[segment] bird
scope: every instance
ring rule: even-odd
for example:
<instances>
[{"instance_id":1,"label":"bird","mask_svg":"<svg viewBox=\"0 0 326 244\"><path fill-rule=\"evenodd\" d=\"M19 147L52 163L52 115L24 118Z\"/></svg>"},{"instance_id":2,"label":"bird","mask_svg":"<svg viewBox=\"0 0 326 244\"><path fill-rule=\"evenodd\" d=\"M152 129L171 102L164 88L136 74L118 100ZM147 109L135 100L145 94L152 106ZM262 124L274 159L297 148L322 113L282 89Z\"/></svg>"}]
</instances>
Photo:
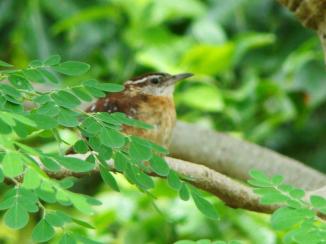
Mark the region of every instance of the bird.
<instances>
[{"instance_id":1,"label":"bird","mask_svg":"<svg viewBox=\"0 0 326 244\"><path fill-rule=\"evenodd\" d=\"M154 72L152 73L147 73L127 80L124 84L124 88L121 92L113 93L109 93L104 97L99 99L87 108L86 112L92 113L97 112L106 112L110 113L121 112L134 119L140 120L152 126L152 129L145 129L128 126L123 126L122 129L123 133L141 137L166 148L171 144L172 134L176 121L176 112L173 96L175 85L178 81L194 76L190 73L184 73L173 75L162 72Z\"/></svg>"}]
</instances>

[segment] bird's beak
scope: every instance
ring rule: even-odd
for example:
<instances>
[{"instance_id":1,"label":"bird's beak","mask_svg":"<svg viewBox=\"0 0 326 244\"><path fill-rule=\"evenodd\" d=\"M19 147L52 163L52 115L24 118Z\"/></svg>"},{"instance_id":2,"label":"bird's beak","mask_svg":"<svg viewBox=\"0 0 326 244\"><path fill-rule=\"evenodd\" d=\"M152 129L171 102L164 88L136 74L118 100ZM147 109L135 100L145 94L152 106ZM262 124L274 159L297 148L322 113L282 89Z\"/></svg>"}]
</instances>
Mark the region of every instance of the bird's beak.
<instances>
[{"instance_id":1,"label":"bird's beak","mask_svg":"<svg viewBox=\"0 0 326 244\"><path fill-rule=\"evenodd\" d=\"M187 78L193 76L193 74L191 73L180 73L182 74L172 75L172 77L170 79L170 83L173 84L177 83L176 82Z\"/></svg>"}]
</instances>

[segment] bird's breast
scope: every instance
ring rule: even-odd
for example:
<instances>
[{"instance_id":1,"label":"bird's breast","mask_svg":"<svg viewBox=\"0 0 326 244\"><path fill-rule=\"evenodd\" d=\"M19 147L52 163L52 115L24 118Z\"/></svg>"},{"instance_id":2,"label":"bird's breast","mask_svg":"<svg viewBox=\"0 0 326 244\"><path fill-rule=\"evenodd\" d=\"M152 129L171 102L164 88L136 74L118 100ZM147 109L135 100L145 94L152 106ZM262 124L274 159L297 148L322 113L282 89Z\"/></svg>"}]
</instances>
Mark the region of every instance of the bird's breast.
<instances>
[{"instance_id":1,"label":"bird's breast","mask_svg":"<svg viewBox=\"0 0 326 244\"><path fill-rule=\"evenodd\" d=\"M176 119L176 115L174 103L172 97L154 96L147 96L140 100L139 99L136 105L130 108L136 110L133 117L144 122L153 126L153 128L147 130L130 127L125 127L124 130L127 134L131 134L143 137L152 141L153 142L168 148L172 137L172 133L175 126Z\"/></svg>"}]
</instances>

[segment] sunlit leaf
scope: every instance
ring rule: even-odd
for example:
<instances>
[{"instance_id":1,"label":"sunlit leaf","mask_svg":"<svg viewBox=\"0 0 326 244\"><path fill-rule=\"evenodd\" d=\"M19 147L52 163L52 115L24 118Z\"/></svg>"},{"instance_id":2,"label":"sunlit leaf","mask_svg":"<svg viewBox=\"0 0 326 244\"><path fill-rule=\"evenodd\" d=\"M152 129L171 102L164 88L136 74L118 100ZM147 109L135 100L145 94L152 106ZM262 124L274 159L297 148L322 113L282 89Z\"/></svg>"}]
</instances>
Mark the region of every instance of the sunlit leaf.
<instances>
[{"instance_id":1,"label":"sunlit leaf","mask_svg":"<svg viewBox=\"0 0 326 244\"><path fill-rule=\"evenodd\" d=\"M56 93L52 95L52 97L57 104L63 107L70 109L70 108L74 108L80 104L80 101L75 96L70 93L66 91L61 90Z\"/></svg>"},{"instance_id":2,"label":"sunlit leaf","mask_svg":"<svg viewBox=\"0 0 326 244\"><path fill-rule=\"evenodd\" d=\"M44 62L45 65L50 65L48 66L57 65L59 62L60 64L61 59L60 55L55 54L57 55L52 55L47 58Z\"/></svg>"},{"instance_id":3,"label":"sunlit leaf","mask_svg":"<svg viewBox=\"0 0 326 244\"><path fill-rule=\"evenodd\" d=\"M218 214L216 210L210 202L208 202L208 201L192 191L191 190L191 194L195 204L200 211L206 216L212 219L217 219L219 218Z\"/></svg>"},{"instance_id":4,"label":"sunlit leaf","mask_svg":"<svg viewBox=\"0 0 326 244\"><path fill-rule=\"evenodd\" d=\"M55 234L54 228L44 219L41 219L36 225L33 230L32 235L32 239L37 242L45 242L53 238Z\"/></svg>"},{"instance_id":5,"label":"sunlit leaf","mask_svg":"<svg viewBox=\"0 0 326 244\"><path fill-rule=\"evenodd\" d=\"M29 218L29 216L27 212L20 202L16 201L14 205L7 210L4 215L4 221L7 226L13 229L20 229L24 227L28 222Z\"/></svg>"},{"instance_id":6,"label":"sunlit leaf","mask_svg":"<svg viewBox=\"0 0 326 244\"><path fill-rule=\"evenodd\" d=\"M84 140L78 140L74 145L73 147L76 152L79 153L86 153L88 150L88 146L85 142Z\"/></svg>"},{"instance_id":7,"label":"sunlit leaf","mask_svg":"<svg viewBox=\"0 0 326 244\"><path fill-rule=\"evenodd\" d=\"M120 190L116 181L112 174L110 173L108 168L103 166L100 166L100 174L104 182L109 185L112 189L116 191L120 191Z\"/></svg>"},{"instance_id":8,"label":"sunlit leaf","mask_svg":"<svg viewBox=\"0 0 326 244\"><path fill-rule=\"evenodd\" d=\"M154 155L150 160L151 167L153 171L157 174L161 176L167 176L169 174L170 170L169 166L168 165L164 159L164 158L159 157Z\"/></svg>"},{"instance_id":9,"label":"sunlit leaf","mask_svg":"<svg viewBox=\"0 0 326 244\"><path fill-rule=\"evenodd\" d=\"M12 178L16 177L23 173L24 168L23 159L19 152L7 152L4 157L2 162L3 172L5 176Z\"/></svg>"},{"instance_id":10,"label":"sunlit leaf","mask_svg":"<svg viewBox=\"0 0 326 244\"><path fill-rule=\"evenodd\" d=\"M115 130L108 128L102 128L99 136L101 143L109 147L118 148L122 147L125 143L125 139L123 135L119 132Z\"/></svg>"},{"instance_id":11,"label":"sunlit leaf","mask_svg":"<svg viewBox=\"0 0 326 244\"><path fill-rule=\"evenodd\" d=\"M0 60L0 66L3 67L11 67L14 66L4 61Z\"/></svg>"},{"instance_id":12,"label":"sunlit leaf","mask_svg":"<svg viewBox=\"0 0 326 244\"><path fill-rule=\"evenodd\" d=\"M61 157L56 157L57 162L66 168L75 172L85 172L89 171L93 169L95 165L88 162L89 161L79 159L74 157L65 157L59 156Z\"/></svg>"},{"instance_id":13,"label":"sunlit leaf","mask_svg":"<svg viewBox=\"0 0 326 244\"><path fill-rule=\"evenodd\" d=\"M41 179L37 172L32 169L28 169L26 173L25 171L24 178L22 186L27 189L34 189L38 188L41 183Z\"/></svg>"},{"instance_id":14,"label":"sunlit leaf","mask_svg":"<svg viewBox=\"0 0 326 244\"><path fill-rule=\"evenodd\" d=\"M85 73L90 69L90 65L89 64L77 61L67 61L55 66L52 66L53 69L58 72L67 75L74 76L81 75Z\"/></svg>"}]
</instances>

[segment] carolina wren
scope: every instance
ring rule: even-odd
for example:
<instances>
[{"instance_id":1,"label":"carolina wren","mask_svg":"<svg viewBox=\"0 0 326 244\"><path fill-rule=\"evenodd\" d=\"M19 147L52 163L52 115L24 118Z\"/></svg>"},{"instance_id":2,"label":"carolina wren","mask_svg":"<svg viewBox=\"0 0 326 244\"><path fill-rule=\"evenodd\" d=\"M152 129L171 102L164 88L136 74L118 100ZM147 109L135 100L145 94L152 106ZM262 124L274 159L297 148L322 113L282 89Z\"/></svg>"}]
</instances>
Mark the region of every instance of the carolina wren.
<instances>
[{"instance_id":1,"label":"carolina wren","mask_svg":"<svg viewBox=\"0 0 326 244\"><path fill-rule=\"evenodd\" d=\"M192 74L188 73L184 73L176 75L171 75L167 73L148 73L129 80L124 83L124 91L117 93L109 94L105 97L100 99L95 103L87 108L85 112L122 112L132 118L144 121L144 122L153 126L153 128L148 130L127 126L122 127L124 133L142 137L160 145L166 147L170 144L171 139L176 120L176 113L173 98L173 94L175 83L180 80L190 77Z\"/></svg>"}]
</instances>

